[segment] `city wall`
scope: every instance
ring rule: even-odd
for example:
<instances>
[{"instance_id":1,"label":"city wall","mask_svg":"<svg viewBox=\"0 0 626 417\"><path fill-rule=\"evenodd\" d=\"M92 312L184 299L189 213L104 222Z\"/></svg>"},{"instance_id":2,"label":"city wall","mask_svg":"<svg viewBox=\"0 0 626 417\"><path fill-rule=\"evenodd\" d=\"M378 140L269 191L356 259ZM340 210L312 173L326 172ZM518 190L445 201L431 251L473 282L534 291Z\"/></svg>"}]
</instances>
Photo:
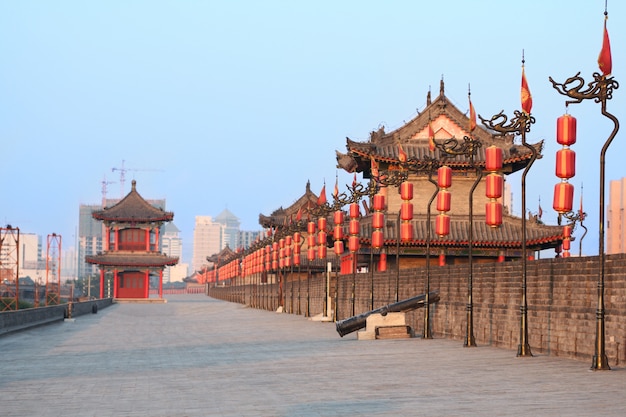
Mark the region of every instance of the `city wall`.
<instances>
[{"instance_id":1,"label":"city wall","mask_svg":"<svg viewBox=\"0 0 626 417\"><path fill-rule=\"evenodd\" d=\"M528 340L533 354L560 356L590 362L595 351L598 280L600 275L599 256L533 260L527 262ZM473 265L473 314L474 334L477 345L490 345L517 351L520 338L520 307L522 298L522 261ZM418 268L407 270L382 272L338 276L333 272L330 278L330 294L333 309L337 303L336 320L352 316L352 291L354 281L354 313L359 314L395 301L397 287L399 301L425 292L426 280L426 268ZM431 266L430 289L439 291L441 301L431 307L432 336L455 339L463 343L466 333L469 265ZM626 362L626 254L605 256L605 328L606 354L612 367ZM313 275L309 281L306 274L286 273L282 291L284 310L289 313L313 316L322 313L324 304L325 280L322 275ZM279 307L279 283L254 285L222 286L209 288L209 296L246 304L252 307L273 310ZM407 314L407 320L417 334L422 334L424 310L420 309Z\"/></svg>"},{"instance_id":2,"label":"city wall","mask_svg":"<svg viewBox=\"0 0 626 417\"><path fill-rule=\"evenodd\" d=\"M60 305L32 308L21 310L0 312L0 336L4 334L63 320L69 316L68 308L69 304L60 304ZM78 302L72 302L71 317L87 314L97 313L97 310L110 306L113 300L110 298Z\"/></svg>"}]
</instances>

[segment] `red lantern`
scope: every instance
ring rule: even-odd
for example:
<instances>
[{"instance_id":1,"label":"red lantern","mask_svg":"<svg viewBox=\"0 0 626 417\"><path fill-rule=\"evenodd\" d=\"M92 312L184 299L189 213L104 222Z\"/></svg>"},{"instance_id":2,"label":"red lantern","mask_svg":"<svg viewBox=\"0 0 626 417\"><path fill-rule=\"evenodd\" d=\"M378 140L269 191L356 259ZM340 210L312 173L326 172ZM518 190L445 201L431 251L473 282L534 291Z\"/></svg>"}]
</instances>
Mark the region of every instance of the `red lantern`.
<instances>
[{"instance_id":1,"label":"red lantern","mask_svg":"<svg viewBox=\"0 0 626 417\"><path fill-rule=\"evenodd\" d=\"M316 231L316 225L314 221L309 221L307 225L307 230L308 234L314 234Z\"/></svg>"},{"instance_id":2,"label":"red lantern","mask_svg":"<svg viewBox=\"0 0 626 417\"><path fill-rule=\"evenodd\" d=\"M349 221L349 234L354 235L358 235L360 232L360 225L359 220L354 219Z\"/></svg>"},{"instance_id":3,"label":"red lantern","mask_svg":"<svg viewBox=\"0 0 626 417\"><path fill-rule=\"evenodd\" d=\"M409 221L413 219L413 204L411 203L406 202L401 204L401 210L400 217L401 215L401 220Z\"/></svg>"},{"instance_id":4,"label":"red lantern","mask_svg":"<svg viewBox=\"0 0 626 417\"><path fill-rule=\"evenodd\" d=\"M486 194L487 198L493 199L497 199L502 197L503 191L503 177L499 174L491 173L487 175L486 182Z\"/></svg>"},{"instance_id":5,"label":"red lantern","mask_svg":"<svg viewBox=\"0 0 626 417\"><path fill-rule=\"evenodd\" d=\"M576 143L576 118L567 114L565 114L557 119L557 142L562 145L569 146Z\"/></svg>"},{"instance_id":6,"label":"red lantern","mask_svg":"<svg viewBox=\"0 0 626 417\"><path fill-rule=\"evenodd\" d=\"M438 169L438 186L441 188L448 188L451 186L452 178L452 171L450 167L444 165L439 168Z\"/></svg>"},{"instance_id":7,"label":"red lantern","mask_svg":"<svg viewBox=\"0 0 626 417\"><path fill-rule=\"evenodd\" d=\"M309 248L312 247L316 246L316 235L314 234L312 234L307 236L307 245Z\"/></svg>"},{"instance_id":8,"label":"red lantern","mask_svg":"<svg viewBox=\"0 0 626 417\"><path fill-rule=\"evenodd\" d=\"M575 164L576 156L574 151L568 148L564 148L556 152L556 168L555 172L557 177L563 179L567 179L571 178L575 176Z\"/></svg>"},{"instance_id":9,"label":"red lantern","mask_svg":"<svg viewBox=\"0 0 626 417\"><path fill-rule=\"evenodd\" d=\"M382 253L380 254L378 270L381 272L383 272L387 270L387 257L386 253Z\"/></svg>"},{"instance_id":10,"label":"red lantern","mask_svg":"<svg viewBox=\"0 0 626 417\"><path fill-rule=\"evenodd\" d=\"M571 235L571 227L569 226L564 226L563 231L563 236L566 237L570 237Z\"/></svg>"},{"instance_id":11,"label":"red lantern","mask_svg":"<svg viewBox=\"0 0 626 417\"><path fill-rule=\"evenodd\" d=\"M360 217L360 208L358 203L351 203L349 209L349 213L350 217L354 219Z\"/></svg>"},{"instance_id":12,"label":"red lantern","mask_svg":"<svg viewBox=\"0 0 626 417\"><path fill-rule=\"evenodd\" d=\"M327 226L327 220L325 217L322 217L318 218L318 229L321 231L325 231Z\"/></svg>"},{"instance_id":13,"label":"red lantern","mask_svg":"<svg viewBox=\"0 0 626 417\"><path fill-rule=\"evenodd\" d=\"M499 227L502 223L502 204L496 201L491 201L486 203L486 224L492 227Z\"/></svg>"},{"instance_id":14,"label":"red lantern","mask_svg":"<svg viewBox=\"0 0 626 417\"><path fill-rule=\"evenodd\" d=\"M372 247L378 249L382 247L384 242L383 231L378 229L372 232Z\"/></svg>"},{"instance_id":15,"label":"red lantern","mask_svg":"<svg viewBox=\"0 0 626 417\"><path fill-rule=\"evenodd\" d=\"M441 237L448 235L450 231L450 218L448 215L444 214L439 214L436 219L436 234Z\"/></svg>"},{"instance_id":16,"label":"red lantern","mask_svg":"<svg viewBox=\"0 0 626 417\"><path fill-rule=\"evenodd\" d=\"M571 247L571 243L570 238L565 238L563 241L562 245L562 249L565 251L569 251Z\"/></svg>"},{"instance_id":17,"label":"red lantern","mask_svg":"<svg viewBox=\"0 0 626 417\"><path fill-rule=\"evenodd\" d=\"M564 253L562 255L563 258L569 258L571 256L569 251L564 251Z\"/></svg>"},{"instance_id":18,"label":"red lantern","mask_svg":"<svg viewBox=\"0 0 626 417\"><path fill-rule=\"evenodd\" d=\"M334 212L334 215L333 220L335 225L339 225L343 223L344 219L344 215L343 211L339 210L338 210Z\"/></svg>"},{"instance_id":19,"label":"red lantern","mask_svg":"<svg viewBox=\"0 0 626 417\"><path fill-rule=\"evenodd\" d=\"M349 251L352 252L356 252L358 251L360 246L359 238L357 235L353 235L349 237Z\"/></svg>"},{"instance_id":20,"label":"red lantern","mask_svg":"<svg viewBox=\"0 0 626 417\"><path fill-rule=\"evenodd\" d=\"M322 246L326 246L327 238L327 233L324 231L319 231L317 237L318 235L317 241L318 245Z\"/></svg>"},{"instance_id":21,"label":"red lantern","mask_svg":"<svg viewBox=\"0 0 626 417\"><path fill-rule=\"evenodd\" d=\"M294 255L293 262L294 266L299 266L301 264L300 259L300 253L298 252L296 253L294 253Z\"/></svg>"},{"instance_id":22,"label":"red lantern","mask_svg":"<svg viewBox=\"0 0 626 417\"><path fill-rule=\"evenodd\" d=\"M344 250L344 244L342 240L336 240L334 243L334 252L336 255L340 255L343 254Z\"/></svg>"},{"instance_id":23,"label":"red lantern","mask_svg":"<svg viewBox=\"0 0 626 417\"><path fill-rule=\"evenodd\" d=\"M372 214L372 227L375 229L380 229L384 227L384 213L379 211Z\"/></svg>"},{"instance_id":24,"label":"red lantern","mask_svg":"<svg viewBox=\"0 0 626 417\"><path fill-rule=\"evenodd\" d=\"M437 199L437 210L443 212L445 212L450 211L451 203L451 193L448 191L443 189L438 192Z\"/></svg>"},{"instance_id":25,"label":"red lantern","mask_svg":"<svg viewBox=\"0 0 626 417\"><path fill-rule=\"evenodd\" d=\"M439 266L445 266L446 264L446 259L445 254L441 253L439 256Z\"/></svg>"},{"instance_id":26,"label":"red lantern","mask_svg":"<svg viewBox=\"0 0 626 417\"><path fill-rule=\"evenodd\" d=\"M293 236L293 241L297 248L299 248L300 243L301 239L301 233L299 232L295 232Z\"/></svg>"},{"instance_id":27,"label":"red lantern","mask_svg":"<svg viewBox=\"0 0 626 417\"><path fill-rule=\"evenodd\" d=\"M405 182L402 182L400 187L401 197L402 200L411 200L413 197L413 183L407 181L403 181Z\"/></svg>"},{"instance_id":28,"label":"red lantern","mask_svg":"<svg viewBox=\"0 0 626 417\"><path fill-rule=\"evenodd\" d=\"M488 171L498 171L502 168L503 160L503 153L501 148L500 148L493 145L486 148L485 153L486 157L486 161L485 170Z\"/></svg>"},{"instance_id":29,"label":"red lantern","mask_svg":"<svg viewBox=\"0 0 626 417\"><path fill-rule=\"evenodd\" d=\"M335 240L338 240L343 239L343 226L341 225L336 225L334 228L333 235Z\"/></svg>"},{"instance_id":30,"label":"red lantern","mask_svg":"<svg viewBox=\"0 0 626 417\"><path fill-rule=\"evenodd\" d=\"M378 211L383 211L385 208L385 198L383 194L375 194L373 198L373 210Z\"/></svg>"},{"instance_id":31,"label":"red lantern","mask_svg":"<svg viewBox=\"0 0 626 417\"><path fill-rule=\"evenodd\" d=\"M318 259L323 259L327 257L327 248L325 244L324 245L320 245L318 248Z\"/></svg>"},{"instance_id":32,"label":"red lantern","mask_svg":"<svg viewBox=\"0 0 626 417\"><path fill-rule=\"evenodd\" d=\"M572 209L573 202L574 186L567 182L561 182L556 184L554 190L553 209L561 214L570 212Z\"/></svg>"},{"instance_id":33,"label":"red lantern","mask_svg":"<svg viewBox=\"0 0 626 417\"><path fill-rule=\"evenodd\" d=\"M405 242L411 241L413 238L413 226L411 222L401 223L401 228L400 232L402 241Z\"/></svg>"},{"instance_id":34,"label":"red lantern","mask_svg":"<svg viewBox=\"0 0 626 417\"><path fill-rule=\"evenodd\" d=\"M315 260L316 254L315 247L309 247L307 251L307 258L310 262L311 261Z\"/></svg>"}]
</instances>

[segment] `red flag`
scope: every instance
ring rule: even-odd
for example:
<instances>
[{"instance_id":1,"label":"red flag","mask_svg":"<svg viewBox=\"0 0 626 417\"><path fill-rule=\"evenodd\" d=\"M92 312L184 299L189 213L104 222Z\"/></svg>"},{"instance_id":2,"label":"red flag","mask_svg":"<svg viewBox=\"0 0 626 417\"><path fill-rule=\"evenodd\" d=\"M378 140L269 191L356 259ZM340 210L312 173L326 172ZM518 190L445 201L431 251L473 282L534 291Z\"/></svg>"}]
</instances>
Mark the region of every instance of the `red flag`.
<instances>
[{"instance_id":1,"label":"red flag","mask_svg":"<svg viewBox=\"0 0 626 417\"><path fill-rule=\"evenodd\" d=\"M434 151L435 149L435 145L434 138L435 134L432 126L432 122L430 120L428 126L429 143L429 147L430 151Z\"/></svg>"},{"instance_id":2,"label":"red flag","mask_svg":"<svg viewBox=\"0 0 626 417\"><path fill-rule=\"evenodd\" d=\"M398 144L398 158L400 162L406 162L407 160L407 155L403 149L402 145L400 144Z\"/></svg>"},{"instance_id":3,"label":"red flag","mask_svg":"<svg viewBox=\"0 0 626 417\"><path fill-rule=\"evenodd\" d=\"M373 177L378 177L379 175L379 169L378 164L372 156L371 158L371 173Z\"/></svg>"},{"instance_id":4,"label":"red flag","mask_svg":"<svg viewBox=\"0 0 626 417\"><path fill-rule=\"evenodd\" d=\"M469 126L470 132L474 132L473 131L476 127L476 113L473 105L470 98L469 103Z\"/></svg>"},{"instance_id":5,"label":"red flag","mask_svg":"<svg viewBox=\"0 0 626 417\"><path fill-rule=\"evenodd\" d=\"M604 28L602 49L601 50L598 59L599 68L605 76L611 74L612 70L612 59L608 32L606 26L606 22L609 17L605 17Z\"/></svg>"},{"instance_id":6,"label":"red flag","mask_svg":"<svg viewBox=\"0 0 626 417\"><path fill-rule=\"evenodd\" d=\"M338 188L338 177L336 177L336 181L333 192L333 198L336 199L337 199L339 193Z\"/></svg>"},{"instance_id":7,"label":"red flag","mask_svg":"<svg viewBox=\"0 0 626 417\"><path fill-rule=\"evenodd\" d=\"M352 184L352 188L354 188L356 186L357 182L357 176L355 172L354 175L354 176Z\"/></svg>"},{"instance_id":8,"label":"red flag","mask_svg":"<svg viewBox=\"0 0 626 417\"><path fill-rule=\"evenodd\" d=\"M317 201L317 205L319 206L324 205L327 201L326 197L325 184L324 184Z\"/></svg>"},{"instance_id":9,"label":"red flag","mask_svg":"<svg viewBox=\"0 0 626 417\"><path fill-rule=\"evenodd\" d=\"M580 201L579 216L581 223L585 218L586 217L583 209L583 202L582 189L582 185L581 187L581 194Z\"/></svg>"},{"instance_id":10,"label":"red flag","mask_svg":"<svg viewBox=\"0 0 626 417\"><path fill-rule=\"evenodd\" d=\"M522 110L527 114L531 114L532 104L532 96L530 92L525 74L524 68L522 65L522 70L521 93L521 102Z\"/></svg>"},{"instance_id":11,"label":"red flag","mask_svg":"<svg viewBox=\"0 0 626 417\"><path fill-rule=\"evenodd\" d=\"M542 217L543 211L541 206L539 203L538 212L538 218L541 219Z\"/></svg>"},{"instance_id":12,"label":"red flag","mask_svg":"<svg viewBox=\"0 0 626 417\"><path fill-rule=\"evenodd\" d=\"M299 222L302 218L302 207L300 207L296 215L296 221L298 221Z\"/></svg>"}]
</instances>

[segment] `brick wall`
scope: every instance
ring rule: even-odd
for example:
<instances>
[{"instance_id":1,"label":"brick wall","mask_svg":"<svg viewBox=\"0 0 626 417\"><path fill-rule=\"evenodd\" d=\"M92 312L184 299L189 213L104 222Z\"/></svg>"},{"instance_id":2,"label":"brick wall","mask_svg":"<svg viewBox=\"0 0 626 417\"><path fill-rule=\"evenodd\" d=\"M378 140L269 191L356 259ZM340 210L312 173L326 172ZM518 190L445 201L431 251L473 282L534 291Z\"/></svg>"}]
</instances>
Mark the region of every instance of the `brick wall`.
<instances>
[{"instance_id":1,"label":"brick wall","mask_svg":"<svg viewBox=\"0 0 626 417\"><path fill-rule=\"evenodd\" d=\"M528 340L533 354L544 354L590 361L594 354L598 292L599 257L556 258L527 261ZM473 324L476 343L517 350L520 336L520 311L522 288L522 262L473 264ZM463 341L466 335L469 265L431 266L430 290L439 290L441 301L431 307L432 333L434 337L444 337ZM611 366L616 366L626 361L626 255L606 255L605 270L605 330L606 352ZM354 311L358 314L371 310L373 288L374 308L395 302L397 287L399 301L425 292L426 280L426 267L400 271L399 278L396 271L371 274L355 274ZM324 280L322 275L313 275L309 281L286 281L283 286L285 310L290 313L305 313L307 304L311 316L321 313L323 308ZM267 284L260 287L250 285L244 290L233 287L212 288L210 295L216 297L272 310L278 307L278 284ZM352 316L352 275L337 275L333 272L330 296L338 303L337 318L340 320ZM423 332L423 310L416 310L406 316L417 335ZM238 291L239 297L233 297L233 291ZM256 294L265 294L262 301Z\"/></svg>"}]
</instances>

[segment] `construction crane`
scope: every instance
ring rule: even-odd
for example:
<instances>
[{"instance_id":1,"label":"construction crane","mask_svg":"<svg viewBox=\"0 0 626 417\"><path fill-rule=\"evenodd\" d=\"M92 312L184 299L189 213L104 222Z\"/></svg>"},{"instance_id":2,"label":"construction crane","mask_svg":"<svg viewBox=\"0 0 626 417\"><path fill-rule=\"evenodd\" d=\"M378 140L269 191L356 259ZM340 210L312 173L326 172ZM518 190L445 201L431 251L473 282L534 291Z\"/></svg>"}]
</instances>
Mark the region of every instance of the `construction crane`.
<instances>
[{"instance_id":1,"label":"construction crane","mask_svg":"<svg viewBox=\"0 0 626 417\"><path fill-rule=\"evenodd\" d=\"M120 168L116 167L112 168L112 172L119 171L120 173L120 181L121 193L120 198L124 198L124 192L125 176L126 172L133 171L133 172L146 171L163 171L159 169L136 169L126 168L125 165L125 160L122 160L122 163Z\"/></svg>"},{"instance_id":2,"label":"construction crane","mask_svg":"<svg viewBox=\"0 0 626 417\"><path fill-rule=\"evenodd\" d=\"M102 187L102 208L106 207L107 188L109 184L115 184L115 182L113 181L107 181L106 175L104 175L101 183Z\"/></svg>"}]
</instances>

